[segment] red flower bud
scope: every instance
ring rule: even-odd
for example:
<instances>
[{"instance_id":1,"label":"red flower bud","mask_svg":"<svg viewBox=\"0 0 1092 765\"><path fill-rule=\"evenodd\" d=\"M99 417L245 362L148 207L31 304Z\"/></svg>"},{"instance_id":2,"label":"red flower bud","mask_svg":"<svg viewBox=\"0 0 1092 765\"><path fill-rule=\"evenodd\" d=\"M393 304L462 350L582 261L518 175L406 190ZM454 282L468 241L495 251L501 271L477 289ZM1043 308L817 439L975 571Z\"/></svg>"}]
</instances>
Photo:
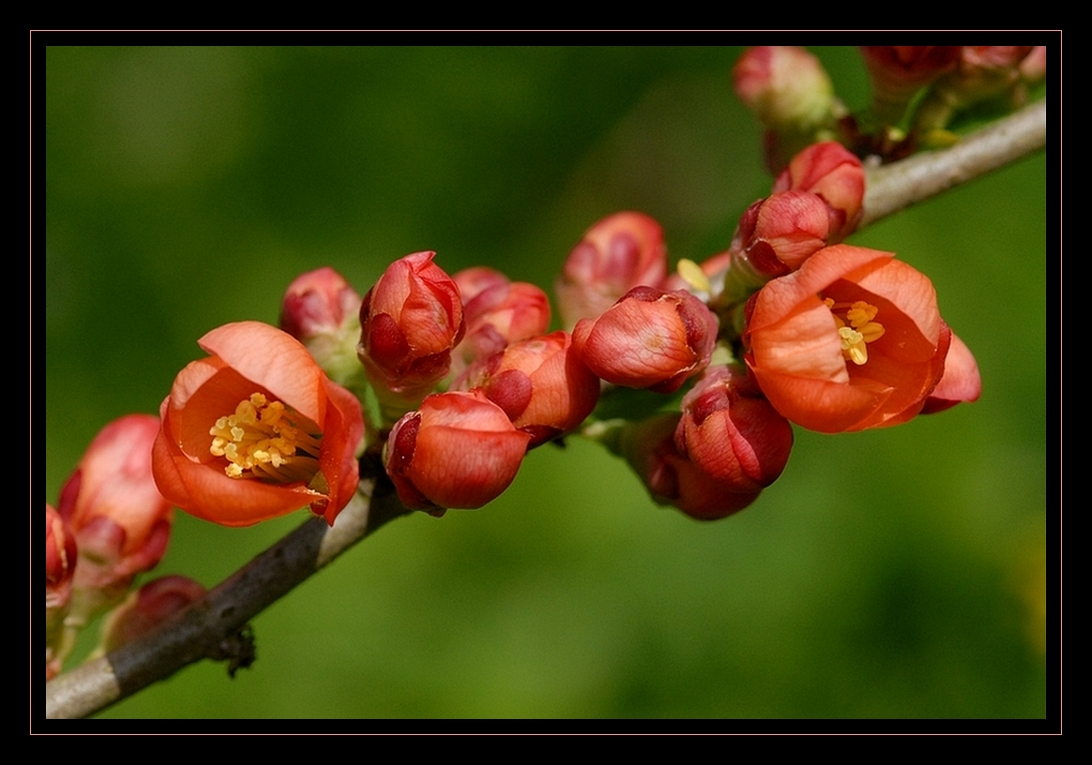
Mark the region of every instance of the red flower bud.
<instances>
[{"instance_id":1,"label":"red flower bud","mask_svg":"<svg viewBox=\"0 0 1092 765\"><path fill-rule=\"evenodd\" d=\"M778 478L787 462L794 441L790 423L774 409L743 368L716 366L708 368L694 388L687 393L682 402L683 414L675 433L676 446L681 455L687 456L707 474L741 492L757 492Z\"/></svg>"},{"instance_id":2,"label":"red flower bud","mask_svg":"<svg viewBox=\"0 0 1092 765\"><path fill-rule=\"evenodd\" d=\"M349 321L356 322L362 301L360 296L344 278L332 268L324 267L301 275L289 285L283 298L280 323L282 329L306 345L308 340L317 336L336 334Z\"/></svg>"},{"instance_id":3,"label":"red flower bud","mask_svg":"<svg viewBox=\"0 0 1092 765\"><path fill-rule=\"evenodd\" d=\"M451 351L461 339L464 331L462 302L456 282L432 262L435 252L420 252L406 256L391 264L365 297L360 311L361 333L358 354L381 399L385 393L394 393L401 400L415 404L444 378L450 367Z\"/></svg>"},{"instance_id":4,"label":"red flower bud","mask_svg":"<svg viewBox=\"0 0 1092 765\"><path fill-rule=\"evenodd\" d=\"M810 145L795 156L777 178L773 188L774 193L792 190L810 192L822 198L830 208L831 221L828 241L832 243L839 241L853 231L861 217L865 186L865 176L860 160L837 142L828 141Z\"/></svg>"},{"instance_id":5,"label":"red flower bud","mask_svg":"<svg viewBox=\"0 0 1092 765\"><path fill-rule=\"evenodd\" d=\"M509 284L510 280L501 272L485 266L474 266L460 271L452 275L452 279L456 284L463 302L465 317L465 308L468 303L488 288L498 285Z\"/></svg>"},{"instance_id":6,"label":"red flower bud","mask_svg":"<svg viewBox=\"0 0 1092 765\"><path fill-rule=\"evenodd\" d=\"M766 126L776 129L782 128L805 129L822 123L830 117L833 101L833 85L818 59L801 48L786 46L760 46L748 49L733 68L732 76L736 94L746 106L756 113Z\"/></svg>"},{"instance_id":7,"label":"red flower bud","mask_svg":"<svg viewBox=\"0 0 1092 765\"><path fill-rule=\"evenodd\" d=\"M764 46L748 49L733 68L733 80L736 93L746 106L755 112L767 129L763 137L765 164L772 173L779 173L793 154L814 141L832 136L835 123L835 111L841 108L835 100L831 81L819 61L805 50L793 47Z\"/></svg>"},{"instance_id":8,"label":"red flower bud","mask_svg":"<svg viewBox=\"0 0 1092 765\"><path fill-rule=\"evenodd\" d=\"M224 325L206 334L197 342L210 356L190 364L179 373L160 411L163 424L154 446L154 472L157 485L167 499L192 515L227 526L246 526L309 506L331 524L356 491L358 480L357 449L364 433L360 403L352 394L330 380L299 341L269 325L251 321Z\"/></svg>"},{"instance_id":9,"label":"red flower bud","mask_svg":"<svg viewBox=\"0 0 1092 765\"><path fill-rule=\"evenodd\" d=\"M548 328L550 316L549 298L538 286L524 282L511 283L506 281L486 288L464 304L466 334L456 350L457 364L467 364L476 359L481 359L503 350L509 344L541 335Z\"/></svg>"},{"instance_id":10,"label":"red flower bud","mask_svg":"<svg viewBox=\"0 0 1092 765\"><path fill-rule=\"evenodd\" d=\"M385 466L403 504L413 509L478 508L499 496L514 479L526 451L530 436L514 427L502 409L490 401L480 391L433 394L424 399L419 409L402 417L392 429L385 451Z\"/></svg>"},{"instance_id":11,"label":"red flower bud","mask_svg":"<svg viewBox=\"0 0 1092 765\"><path fill-rule=\"evenodd\" d=\"M846 245L834 245L815 253L798 271L768 282L747 304L747 326L743 336L747 365L775 409L796 424L828 434L902 423L919 413L941 377L952 334L939 315L934 288L927 277L888 253Z\"/></svg>"},{"instance_id":12,"label":"red flower bud","mask_svg":"<svg viewBox=\"0 0 1092 765\"><path fill-rule=\"evenodd\" d=\"M364 389L364 373L356 353L356 347L360 337L359 311L363 300L343 277L331 268L326 267L300 275L290 284L283 299L280 325L282 329L301 341L320 366L334 382L352 389Z\"/></svg>"},{"instance_id":13,"label":"red flower bud","mask_svg":"<svg viewBox=\"0 0 1092 765\"><path fill-rule=\"evenodd\" d=\"M757 274L767 279L786 274L800 267L806 259L826 245L831 223L831 209L818 195L804 191L783 191L755 203L741 216L739 231L742 253Z\"/></svg>"},{"instance_id":14,"label":"red flower bud","mask_svg":"<svg viewBox=\"0 0 1092 765\"><path fill-rule=\"evenodd\" d=\"M945 127L956 112L985 100L1005 98L1010 108L1020 105L1025 100L1028 81L1022 68L1025 60L1034 54L1034 46L964 46L959 49L958 66L936 82L915 114L915 128L921 131ZM1032 73L1039 67L1033 62L1029 66Z\"/></svg>"},{"instance_id":15,"label":"red flower bud","mask_svg":"<svg viewBox=\"0 0 1092 765\"><path fill-rule=\"evenodd\" d=\"M556 282L555 289L565 327L573 327L579 319L596 317L616 302L623 295L636 286L659 286L666 276L666 250L660 225L650 217L636 212L621 212L601 220L586 232L583 239L572 251L565 262L563 272Z\"/></svg>"},{"instance_id":16,"label":"red flower bud","mask_svg":"<svg viewBox=\"0 0 1092 765\"><path fill-rule=\"evenodd\" d=\"M463 384L464 389L479 388L492 401L502 408L515 427L531 436L528 448L532 448L562 435L579 426L595 407L600 394L600 380L583 363L571 347L571 337L567 332L559 331L548 335L516 343L498 353L471 366Z\"/></svg>"},{"instance_id":17,"label":"red flower bud","mask_svg":"<svg viewBox=\"0 0 1092 765\"><path fill-rule=\"evenodd\" d=\"M861 46L860 51L872 83L874 108L878 116L889 124L895 124L900 120L908 103L919 90L955 68L959 59L960 46Z\"/></svg>"},{"instance_id":18,"label":"red flower bud","mask_svg":"<svg viewBox=\"0 0 1092 765\"><path fill-rule=\"evenodd\" d=\"M636 287L598 318L580 320L573 332L573 346L584 362L597 376L613 384L636 388L647 388L664 393L674 392L690 377L700 372L708 363L717 338L717 319L700 300L684 290L668 292L649 287Z\"/></svg>"},{"instance_id":19,"label":"red flower bud","mask_svg":"<svg viewBox=\"0 0 1092 765\"><path fill-rule=\"evenodd\" d=\"M621 440L621 451L657 503L674 506L693 518L700 520L712 520L729 516L748 506L759 496L761 489L741 491L737 485L716 479L679 451L676 445L675 434L681 415L666 413L638 423L630 423L625 426Z\"/></svg>"},{"instance_id":20,"label":"red flower bud","mask_svg":"<svg viewBox=\"0 0 1092 765\"><path fill-rule=\"evenodd\" d=\"M172 506L158 491L152 475L152 446L161 425L155 416L135 414L122 417L103 428L89 446L76 469L62 489L57 508L71 530L79 550L80 559L73 585L80 600L80 618L89 618L105 603L112 601L128 588L136 574L156 566L166 550L172 521Z\"/></svg>"}]
</instances>

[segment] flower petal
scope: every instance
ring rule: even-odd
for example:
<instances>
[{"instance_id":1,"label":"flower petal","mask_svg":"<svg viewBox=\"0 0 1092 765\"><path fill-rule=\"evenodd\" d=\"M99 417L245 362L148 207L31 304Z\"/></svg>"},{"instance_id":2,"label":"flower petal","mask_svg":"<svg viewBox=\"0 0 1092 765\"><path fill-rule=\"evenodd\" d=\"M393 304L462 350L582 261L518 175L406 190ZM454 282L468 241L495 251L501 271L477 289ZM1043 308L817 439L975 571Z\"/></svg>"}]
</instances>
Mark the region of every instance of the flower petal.
<instances>
[{"instance_id":1,"label":"flower petal","mask_svg":"<svg viewBox=\"0 0 1092 765\"><path fill-rule=\"evenodd\" d=\"M285 332L261 322L245 321L225 325L212 330L198 341L199 345L244 377L259 384L275 398L282 401L317 424L325 420L325 399L320 393L320 381L324 374L303 345ZM221 412L219 416L234 410L234 404L228 412Z\"/></svg>"}]
</instances>

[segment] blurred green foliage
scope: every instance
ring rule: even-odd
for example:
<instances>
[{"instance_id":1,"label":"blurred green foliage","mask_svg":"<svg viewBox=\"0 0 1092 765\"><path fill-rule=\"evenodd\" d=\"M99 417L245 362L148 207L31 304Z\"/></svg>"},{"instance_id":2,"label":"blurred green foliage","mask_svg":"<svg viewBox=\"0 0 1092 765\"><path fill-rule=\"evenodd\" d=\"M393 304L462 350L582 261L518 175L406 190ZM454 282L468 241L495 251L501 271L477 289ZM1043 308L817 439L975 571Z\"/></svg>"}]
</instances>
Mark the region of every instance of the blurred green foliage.
<instances>
[{"instance_id":1,"label":"blurred green foliage","mask_svg":"<svg viewBox=\"0 0 1092 765\"><path fill-rule=\"evenodd\" d=\"M103 713L107 717L1037 717L1045 715L1045 401L1046 160L1039 154L871 227L849 241L890 250L933 277L944 316L977 355L984 382L982 401L888 430L832 437L800 431L786 474L752 507L732 519L702 524L653 504L623 463L581 439L533 452L509 492L483 510L399 519L254 620L259 661L230 681L222 664L197 664ZM201 354L195 339L217 325L246 318L276 323L282 290L299 272L331 264L364 292L393 258L429 248L448 272L483 263L548 288L569 249L596 219L621 209L640 209L662 221L672 256L700 260L725 248L742 210L769 191L756 123L733 98L728 77L739 48L61 47L47 50L46 157L47 502L51 500L99 427L128 411L156 412L178 369ZM223 529L178 513L170 550L156 573L186 573L211 587L304 518L299 515L247 529ZM868 103L864 71L853 49L818 48L842 97L855 109Z\"/></svg>"}]
</instances>

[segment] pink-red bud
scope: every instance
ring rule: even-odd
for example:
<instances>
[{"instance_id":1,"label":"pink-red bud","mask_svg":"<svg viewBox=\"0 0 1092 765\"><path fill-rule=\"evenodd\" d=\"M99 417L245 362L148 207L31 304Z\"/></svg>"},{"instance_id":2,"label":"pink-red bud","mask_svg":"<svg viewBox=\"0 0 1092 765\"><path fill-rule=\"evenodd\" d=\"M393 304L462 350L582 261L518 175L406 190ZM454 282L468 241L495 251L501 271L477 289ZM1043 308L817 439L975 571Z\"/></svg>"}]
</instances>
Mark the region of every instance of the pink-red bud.
<instances>
[{"instance_id":1,"label":"pink-red bud","mask_svg":"<svg viewBox=\"0 0 1092 765\"><path fill-rule=\"evenodd\" d=\"M811 54L801 48L788 46L760 46L748 49L734 67L732 75L736 93L743 103L758 115L764 124L772 128L805 128L819 124L829 117L833 101L833 86L821 63Z\"/></svg>"},{"instance_id":2,"label":"pink-red bud","mask_svg":"<svg viewBox=\"0 0 1092 765\"><path fill-rule=\"evenodd\" d=\"M417 411L408 413L397 422L391 432L384 456L385 466L403 504L410 508L434 511L445 508L478 508L499 496L514 479L526 451L530 436L514 427L503 410L478 391L434 394L425 398Z\"/></svg>"},{"instance_id":3,"label":"pink-red bud","mask_svg":"<svg viewBox=\"0 0 1092 765\"><path fill-rule=\"evenodd\" d=\"M865 188L865 178L861 161L838 142L828 141L810 145L797 154L776 180L773 189L774 193L793 190L809 192L822 198L829 206L831 217L829 243L836 243L853 231L861 217Z\"/></svg>"},{"instance_id":4,"label":"pink-red bud","mask_svg":"<svg viewBox=\"0 0 1092 765\"><path fill-rule=\"evenodd\" d=\"M361 333L358 355L382 400L385 393L392 393L404 401L416 403L444 378L450 367L452 350L461 339L464 331L463 310L459 290L452 278L433 263L435 252L420 252L406 256L391 264L365 297L360 311Z\"/></svg>"},{"instance_id":5,"label":"pink-red bud","mask_svg":"<svg viewBox=\"0 0 1092 765\"><path fill-rule=\"evenodd\" d=\"M767 168L775 174L780 171L791 156L801 148L819 139L832 137L836 112L842 108L834 98L831 81L819 61L805 50L793 47L763 46L747 50L733 69L733 80L736 93L746 106L756 113L767 129L764 135L764 157Z\"/></svg>"},{"instance_id":6,"label":"pink-red bud","mask_svg":"<svg viewBox=\"0 0 1092 765\"><path fill-rule=\"evenodd\" d=\"M600 394L600 381L571 348L571 336L562 330L548 335L527 340L508 346L504 351L471 366L463 384L466 389L480 388L485 395L504 410L516 428L532 436L528 448L532 448L562 435L579 426L595 407Z\"/></svg>"},{"instance_id":7,"label":"pink-red bud","mask_svg":"<svg viewBox=\"0 0 1092 765\"><path fill-rule=\"evenodd\" d=\"M621 212L603 219L590 228L565 261L563 272L554 285L565 327L573 327L579 319L596 317L612 305L629 290L638 286L659 286L666 276L666 251L661 226L653 219L638 212Z\"/></svg>"},{"instance_id":8,"label":"pink-red bud","mask_svg":"<svg viewBox=\"0 0 1092 765\"><path fill-rule=\"evenodd\" d=\"M889 124L895 124L900 120L908 103L919 90L955 68L959 60L960 46L861 46L860 51L872 83L874 108L878 116Z\"/></svg>"},{"instance_id":9,"label":"pink-red bud","mask_svg":"<svg viewBox=\"0 0 1092 765\"><path fill-rule=\"evenodd\" d=\"M700 372L708 364L716 341L718 326L716 318L700 300L684 290L666 292L650 287L636 287L598 318L580 320L573 332L573 346L584 362L597 376L613 384L636 388L645 388L664 393L674 392L690 377Z\"/></svg>"},{"instance_id":10,"label":"pink-red bud","mask_svg":"<svg viewBox=\"0 0 1092 765\"><path fill-rule=\"evenodd\" d=\"M698 520L713 520L731 515L748 506L759 496L761 489L743 490L731 482L718 480L678 450L675 437L680 418L679 414L665 413L641 422L626 424L621 439L621 452L638 475L656 503L674 506L686 514Z\"/></svg>"},{"instance_id":11,"label":"pink-red bud","mask_svg":"<svg viewBox=\"0 0 1092 765\"><path fill-rule=\"evenodd\" d=\"M804 191L783 191L755 203L740 217L739 232L742 253L757 274L767 279L786 274L800 267L806 259L825 246L830 232L831 210L825 201L815 194Z\"/></svg>"},{"instance_id":12,"label":"pink-red bud","mask_svg":"<svg viewBox=\"0 0 1092 765\"><path fill-rule=\"evenodd\" d=\"M128 588L135 575L156 565L166 550L172 521L172 507L157 489L152 472L152 446L160 429L159 419L150 415L135 414L122 417L103 428L89 446L75 471L63 487L57 508L71 530L79 549L80 562L76 569L74 586L80 597L100 601L92 592L101 592L107 601ZM97 602L82 615L89 616L101 604Z\"/></svg>"},{"instance_id":13,"label":"pink-red bud","mask_svg":"<svg viewBox=\"0 0 1092 765\"><path fill-rule=\"evenodd\" d=\"M358 316L362 298L338 272L328 266L299 275L288 287L282 302L280 325L283 330L305 344L313 337L337 333L347 321L355 321Z\"/></svg>"},{"instance_id":14,"label":"pink-red bud","mask_svg":"<svg viewBox=\"0 0 1092 765\"><path fill-rule=\"evenodd\" d=\"M548 328L550 317L549 298L540 288L530 283L508 281L491 285L480 291L463 305L467 332L456 350L456 365L467 364L476 359L481 359L503 350L509 344L541 335Z\"/></svg>"},{"instance_id":15,"label":"pink-red bud","mask_svg":"<svg viewBox=\"0 0 1092 765\"><path fill-rule=\"evenodd\" d=\"M707 474L740 492L757 492L778 478L787 462L794 441L790 423L774 409L742 367L713 366L707 369L694 388L687 393L682 402L683 414L675 433L676 446L680 454L689 457Z\"/></svg>"}]
</instances>

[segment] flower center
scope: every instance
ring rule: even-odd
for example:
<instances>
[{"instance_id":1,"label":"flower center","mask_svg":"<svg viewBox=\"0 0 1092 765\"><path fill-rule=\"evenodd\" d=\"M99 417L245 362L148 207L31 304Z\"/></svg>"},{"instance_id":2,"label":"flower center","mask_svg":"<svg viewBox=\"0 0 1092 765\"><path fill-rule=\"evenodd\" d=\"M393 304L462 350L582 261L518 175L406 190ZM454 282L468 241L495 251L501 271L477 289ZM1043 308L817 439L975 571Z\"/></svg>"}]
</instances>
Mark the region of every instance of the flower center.
<instances>
[{"instance_id":1,"label":"flower center","mask_svg":"<svg viewBox=\"0 0 1092 765\"><path fill-rule=\"evenodd\" d=\"M213 438L209 451L215 456L229 460L224 472L231 478L257 478L279 483L301 482L309 483L319 471L318 457L321 445L321 433L317 425L279 401L269 401L265 395L256 392L247 399L240 401L233 414L218 418L209 433Z\"/></svg>"},{"instance_id":2,"label":"flower center","mask_svg":"<svg viewBox=\"0 0 1092 765\"><path fill-rule=\"evenodd\" d=\"M844 358L859 366L865 364L868 359L867 343L871 343L883 336L885 330L882 324L873 321L878 313L878 308L864 301L856 301L852 303L836 303L832 298L827 298L823 301L831 311L837 325Z\"/></svg>"}]
</instances>

